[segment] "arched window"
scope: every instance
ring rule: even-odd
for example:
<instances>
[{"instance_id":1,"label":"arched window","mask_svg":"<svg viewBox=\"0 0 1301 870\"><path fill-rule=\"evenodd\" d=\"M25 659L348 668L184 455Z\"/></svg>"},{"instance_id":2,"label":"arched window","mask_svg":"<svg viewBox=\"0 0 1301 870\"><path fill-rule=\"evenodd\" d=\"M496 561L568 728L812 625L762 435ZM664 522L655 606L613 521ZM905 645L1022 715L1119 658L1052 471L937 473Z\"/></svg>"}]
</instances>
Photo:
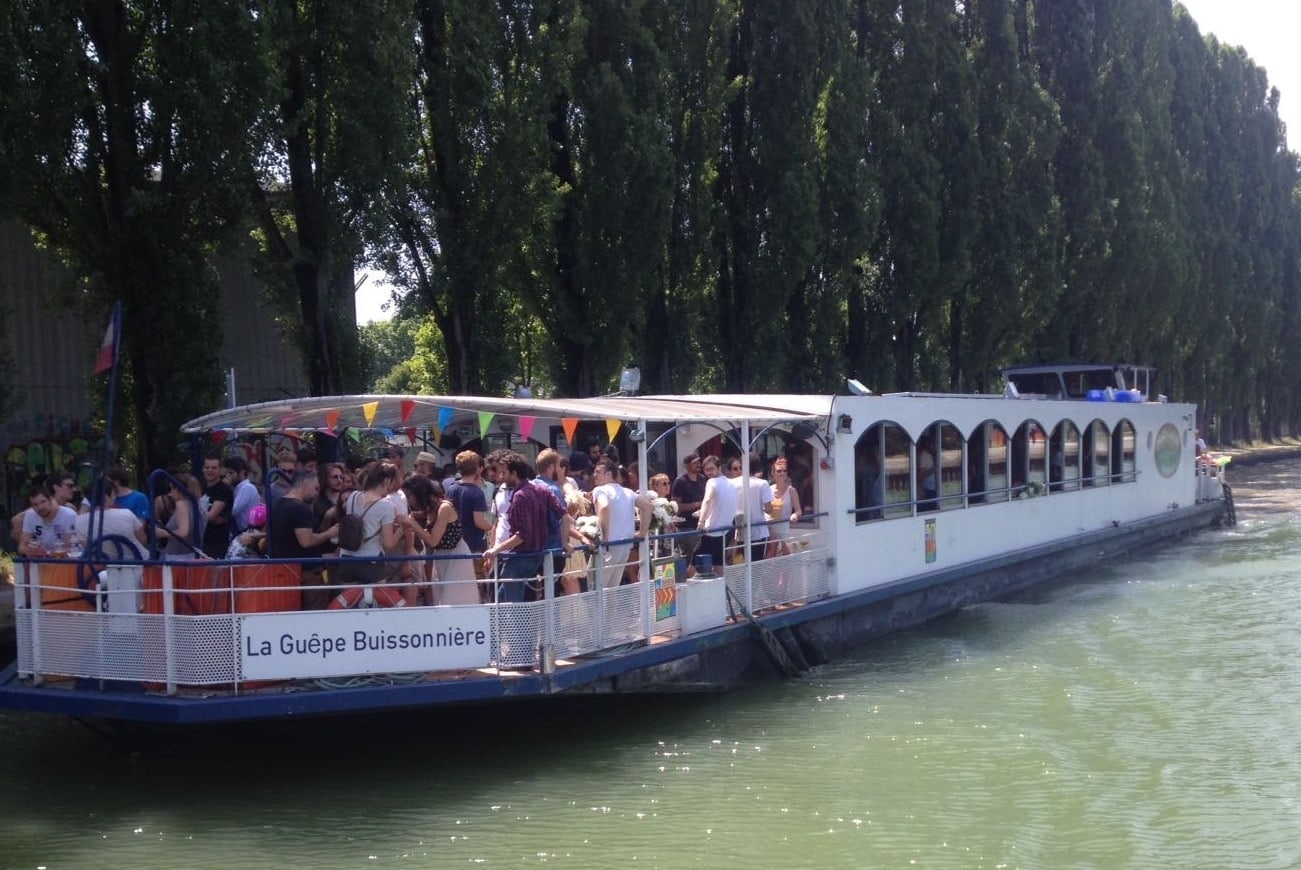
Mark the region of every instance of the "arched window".
<instances>
[{"instance_id":1,"label":"arched window","mask_svg":"<svg viewBox=\"0 0 1301 870\"><path fill-rule=\"evenodd\" d=\"M866 429L855 444L855 520L860 523L912 514L911 477L911 440L905 430L897 424L889 422L879 422Z\"/></svg>"},{"instance_id":2,"label":"arched window","mask_svg":"<svg viewBox=\"0 0 1301 870\"><path fill-rule=\"evenodd\" d=\"M926 427L919 437L915 446L914 483L914 497L919 512L959 508L963 506L963 462L964 440L960 431L948 421L938 421Z\"/></svg>"},{"instance_id":3,"label":"arched window","mask_svg":"<svg viewBox=\"0 0 1301 870\"><path fill-rule=\"evenodd\" d=\"M1110 469L1109 460L1110 434L1107 426L1102 420L1094 419L1083 432L1082 445L1082 463L1083 485L1087 487L1094 486L1106 486L1110 481Z\"/></svg>"},{"instance_id":4,"label":"arched window","mask_svg":"<svg viewBox=\"0 0 1301 870\"><path fill-rule=\"evenodd\" d=\"M996 421L988 420L976 426L968 440L968 504L979 504L1007 500L1009 491L1008 484L1009 440L1005 429Z\"/></svg>"},{"instance_id":5,"label":"arched window","mask_svg":"<svg viewBox=\"0 0 1301 870\"><path fill-rule=\"evenodd\" d=\"M1134 482L1136 478L1136 441L1135 430L1132 423L1127 420L1120 420L1112 434L1111 457L1113 482Z\"/></svg>"},{"instance_id":6,"label":"arched window","mask_svg":"<svg viewBox=\"0 0 1301 870\"><path fill-rule=\"evenodd\" d=\"M1037 421L1027 420L1020 425L1013 436L1010 466L1011 486L1015 495L1027 490L1036 495L1047 490L1047 458L1048 450L1047 439L1044 429Z\"/></svg>"},{"instance_id":7,"label":"arched window","mask_svg":"<svg viewBox=\"0 0 1301 870\"><path fill-rule=\"evenodd\" d=\"M1054 429L1049 444L1049 461L1050 491L1055 492L1076 490L1080 487L1081 467L1081 443L1080 432L1072 421L1065 420L1058 423Z\"/></svg>"}]
</instances>

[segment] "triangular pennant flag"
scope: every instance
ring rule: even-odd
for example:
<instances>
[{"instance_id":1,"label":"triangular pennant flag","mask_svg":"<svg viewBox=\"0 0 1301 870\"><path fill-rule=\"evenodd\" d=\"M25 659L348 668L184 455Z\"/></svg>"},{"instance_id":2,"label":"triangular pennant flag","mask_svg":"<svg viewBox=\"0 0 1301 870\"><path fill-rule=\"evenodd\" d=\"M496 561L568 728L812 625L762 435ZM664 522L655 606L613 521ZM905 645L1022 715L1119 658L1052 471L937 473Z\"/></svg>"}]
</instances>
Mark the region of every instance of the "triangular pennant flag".
<instances>
[{"instance_id":1,"label":"triangular pennant flag","mask_svg":"<svg viewBox=\"0 0 1301 870\"><path fill-rule=\"evenodd\" d=\"M400 422L404 424L407 422L413 411L415 406L415 401L408 399L402 401L400 405Z\"/></svg>"},{"instance_id":2,"label":"triangular pennant flag","mask_svg":"<svg viewBox=\"0 0 1301 870\"><path fill-rule=\"evenodd\" d=\"M519 418L520 435L527 440L536 421L536 417L525 415Z\"/></svg>"},{"instance_id":3,"label":"triangular pennant flag","mask_svg":"<svg viewBox=\"0 0 1301 870\"><path fill-rule=\"evenodd\" d=\"M614 439L622 425L622 421L615 419L607 419L606 424L609 441L613 442Z\"/></svg>"},{"instance_id":4,"label":"triangular pennant flag","mask_svg":"<svg viewBox=\"0 0 1301 870\"><path fill-rule=\"evenodd\" d=\"M221 445L224 441L226 437L226 432L221 430L215 430L211 432L211 438L215 446L216 445Z\"/></svg>"},{"instance_id":5,"label":"triangular pennant flag","mask_svg":"<svg viewBox=\"0 0 1301 870\"><path fill-rule=\"evenodd\" d=\"M378 409L379 401L371 401L363 404L362 409L367 426L371 426L373 422Z\"/></svg>"},{"instance_id":6,"label":"triangular pennant flag","mask_svg":"<svg viewBox=\"0 0 1301 870\"><path fill-rule=\"evenodd\" d=\"M451 422L454 412L453 408L447 407L440 407L438 411L438 425L440 429L446 429Z\"/></svg>"},{"instance_id":7,"label":"triangular pennant flag","mask_svg":"<svg viewBox=\"0 0 1301 870\"><path fill-rule=\"evenodd\" d=\"M480 432L482 436L486 436L492 421L496 415L491 412L482 411L477 413L480 427Z\"/></svg>"},{"instance_id":8,"label":"triangular pennant flag","mask_svg":"<svg viewBox=\"0 0 1301 870\"><path fill-rule=\"evenodd\" d=\"M329 430L333 430L338 422L341 413L335 409L327 410L325 417L326 427Z\"/></svg>"},{"instance_id":9,"label":"triangular pennant flag","mask_svg":"<svg viewBox=\"0 0 1301 870\"><path fill-rule=\"evenodd\" d=\"M410 427L405 430L405 434L406 434L410 443L414 444L416 440L416 430L414 427Z\"/></svg>"},{"instance_id":10,"label":"triangular pennant flag","mask_svg":"<svg viewBox=\"0 0 1301 870\"><path fill-rule=\"evenodd\" d=\"M577 427L579 420L576 418L561 418L562 426L568 443L572 449L577 446L574 441Z\"/></svg>"}]
</instances>

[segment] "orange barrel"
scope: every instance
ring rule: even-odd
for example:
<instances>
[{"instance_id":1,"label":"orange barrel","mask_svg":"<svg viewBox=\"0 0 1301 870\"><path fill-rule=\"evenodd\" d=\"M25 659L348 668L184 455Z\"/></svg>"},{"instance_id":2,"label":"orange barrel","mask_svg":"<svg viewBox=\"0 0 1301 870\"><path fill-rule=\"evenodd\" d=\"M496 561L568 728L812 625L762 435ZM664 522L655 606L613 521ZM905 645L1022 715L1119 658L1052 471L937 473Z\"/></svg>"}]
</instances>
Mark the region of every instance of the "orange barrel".
<instances>
[{"instance_id":1,"label":"orange barrel","mask_svg":"<svg viewBox=\"0 0 1301 870\"><path fill-rule=\"evenodd\" d=\"M231 612L229 579L231 566L216 566L203 560L191 562L170 562L173 581L173 613L177 615L210 615ZM160 614L164 612L162 593L162 564L152 563L144 566L142 582L143 613Z\"/></svg>"},{"instance_id":2,"label":"orange barrel","mask_svg":"<svg viewBox=\"0 0 1301 870\"><path fill-rule=\"evenodd\" d=\"M95 609L77 582L79 563L72 561L44 562L39 565L39 574L41 586L41 608L49 610L57 610L91 612ZM32 566L28 564L27 570L31 570ZM86 571L92 570L87 566Z\"/></svg>"},{"instance_id":3,"label":"orange barrel","mask_svg":"<svg viewBox=\"0 0 1301 870\"><path fill-rule=\"evenodd\" d=\"M264 564L253 564L233 566L235 594L235 612L240 613L253 613L301 610L302 606L301 565L297 563L276 562Z\"/></svg>"}]
</instances>

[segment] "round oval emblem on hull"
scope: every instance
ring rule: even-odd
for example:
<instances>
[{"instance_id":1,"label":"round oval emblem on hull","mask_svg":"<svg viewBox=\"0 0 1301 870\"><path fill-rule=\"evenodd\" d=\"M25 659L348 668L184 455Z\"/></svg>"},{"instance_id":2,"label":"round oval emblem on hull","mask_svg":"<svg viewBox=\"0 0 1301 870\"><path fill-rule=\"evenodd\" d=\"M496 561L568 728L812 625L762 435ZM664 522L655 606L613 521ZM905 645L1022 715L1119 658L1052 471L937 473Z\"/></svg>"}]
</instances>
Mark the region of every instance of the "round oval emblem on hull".
<instances>
[{"instance_id":1,"label":"round oval emblem on hull","mask_svg":"<svg viewBox=\"0 0 1301 870\"><path fill-rule=\"evenodd\" d=\"M1164 478L1172 478L1178 471L1182 458L1182 447L1178 429L1173 423L1164 423L1157 433L1154 451L1155 462L1159 474Z\"/></svg>"}]
</instances>

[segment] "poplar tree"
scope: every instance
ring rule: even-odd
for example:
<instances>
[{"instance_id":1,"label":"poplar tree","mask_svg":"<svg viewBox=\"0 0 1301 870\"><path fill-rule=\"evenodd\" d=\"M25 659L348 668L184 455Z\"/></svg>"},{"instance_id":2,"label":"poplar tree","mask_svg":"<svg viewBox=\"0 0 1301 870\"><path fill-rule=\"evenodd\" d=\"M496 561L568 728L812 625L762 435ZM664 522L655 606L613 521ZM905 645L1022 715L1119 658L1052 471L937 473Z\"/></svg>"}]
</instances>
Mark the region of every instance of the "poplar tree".
<instances>
[{"instance_id":1,"label":"poplar tree","mask_svg":"<svg viewBox=\"0 0 1301 870\"><path fill-rule=\"evenodd\" d=\"M222 337L217 312L219 286L210 260L245 208L244 169L251 158L245 131L254 124L263 66L253 51L252 19L240 8L206 3L92 0L75 5L16 0L5 6L5 54L17 68L5 93L4 150L13 179L13 211L35 231L39 243L65 265L75 285L63 289L60 301L101 330L115 301L123 302L122 381L127 399L118 404L130 460L141 469L170 464L180 423L213 407L223 383L216 353Z\"/></svg>"}]
</instances>

